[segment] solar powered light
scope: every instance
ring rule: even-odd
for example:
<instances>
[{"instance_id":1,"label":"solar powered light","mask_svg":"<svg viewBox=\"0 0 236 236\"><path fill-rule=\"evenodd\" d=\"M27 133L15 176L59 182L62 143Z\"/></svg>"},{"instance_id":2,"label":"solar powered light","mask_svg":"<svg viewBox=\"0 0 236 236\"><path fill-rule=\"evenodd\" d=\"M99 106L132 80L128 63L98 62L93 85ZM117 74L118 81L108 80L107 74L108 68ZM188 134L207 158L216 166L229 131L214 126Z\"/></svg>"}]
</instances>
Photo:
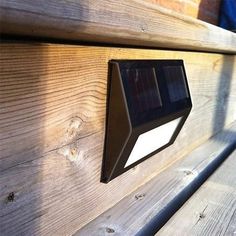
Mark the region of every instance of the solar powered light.
<instances>
[{"instance_id":1,"label":"solar powered light","mask_svg":"<svg viewBox=\"0 0 236 236\"><path fill-rule=\"evenodd\" d=\"M111 60L109 63L109 73L107 107L107 114L104 153L102 168L101 181L106 183L153 155L167 147L174 142L189 114L192 106L184 65L182 60Z\"/></svg>"}]
</instances>

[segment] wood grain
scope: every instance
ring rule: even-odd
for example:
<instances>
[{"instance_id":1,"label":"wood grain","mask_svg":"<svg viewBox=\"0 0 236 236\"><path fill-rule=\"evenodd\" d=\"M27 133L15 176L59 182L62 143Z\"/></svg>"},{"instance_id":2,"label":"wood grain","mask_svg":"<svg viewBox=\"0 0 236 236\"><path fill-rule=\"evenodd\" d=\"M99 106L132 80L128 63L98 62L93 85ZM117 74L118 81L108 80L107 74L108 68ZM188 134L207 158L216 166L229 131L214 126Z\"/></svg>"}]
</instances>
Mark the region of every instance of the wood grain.
<instances>
[{"instance_id":1,"label":"wood grain","mask_svg":"<svg viewBox=\"0 0 236 236\"><path fill-rule=\"evenodd\" d=\"M172 11L151 3L139 0L122 0L118 1L114 0L103 0L102 4L96 0L85 0L81 1L73 0L53 0L49 1L43 0L34 1L28 0L1 0L0 5L0 32L4 34L9 34L44 37L60 39L69 39L79 41L84 41L144 46L180 49L186 49L215 52L232 53L236 53L236 35L231 32L212 25Z\"/></svg>"},{"instance_id":2,"label":"wood grain","mask_svg":"<svg viewBox=\"0 0 236 236\"><path fill-rule=\"evenodd\" d=\"M0 48L0 177L0 232L9 235L19 234L68 235L73 233L136 189L172 163L185 155L236 119L235 99L236 95L236 63L233 56L226 56L215 54L135 49L42 44L38 43L1 43ZM193 109L175 144L106 185L99 182L104 138L104 124L106 104L107 64L110 59L176 59L184 59L193 103ZM12 198L14 192L14 200L10 202L8 197Z\"/></svg>"},{"instance_id":3,"label":"wood grain","mask_svg":"<svg viewBox=\"0 0 236 236\"><path fill-rule=\"evenodd\" d=\"M169 221L156 235L184 235L209 235L214 236L219 235L232 236L236 234L236 161L235 163L236 156L236 150L219 168L201 187L185 204Z\"/></svg>"},{"instance_id":4,"label":"wood grain","mask_svg":"<svg viewBox=\"0 0 236 236\"><path fill-rule=\"evenodd\" d=\"M133 235L154 235L157 228L160 227L159 224L163 224L164 218L173 210L186 198L192 193L195 185L200 184L207 169L211 169L216 162L221 163L227 156L225 149L232 151L236 144L236 121L228 130L232 132L223 132L215 136L189 154L183 159L177 162L147 183L136 190L113 207L101 215L77 232L74 236L98 236L109 235L107 231L113 231L114 235L122 235L126 236ZM170 224L167 223L167 227L164 226L162 235L216 235L203 231L198 231L198 234L194 234L195 231L191 230L197 220L193 216L195 210L203 208L198 205L206 198L203 193L192 203L188 204L184 209L177 212ZM235 166L232 162L235 157L236 152L230 161L226 160L225 169L220 174L229 173L223 177L218 176L218 180L228 179L228 183L222 183L221 193L227 196L228 192L223 190L228 188L228 184L231 183L231 189L235 184ZM225 202L223 198L219 203L222 208L222 204L231 202L231 207L234 203L234 209L227 208L230 213L228 216L228 221L224 221L227 217L221 220L222 224L226 225L230 218L233 214L235 209L235 188L233 193ZM210 205L211 203L211 196L217 195L217 192L214 193L214 189L208 188L204 190L208 199ZM210 229L212 223L217 224L216 218L212 218L210 214L208 224ZM214 204L212 204L212 213L214 210ZM229 172L227 169L231 163ZM192 198L195 198L195 193Z\"/></svg>"}]
</instances>

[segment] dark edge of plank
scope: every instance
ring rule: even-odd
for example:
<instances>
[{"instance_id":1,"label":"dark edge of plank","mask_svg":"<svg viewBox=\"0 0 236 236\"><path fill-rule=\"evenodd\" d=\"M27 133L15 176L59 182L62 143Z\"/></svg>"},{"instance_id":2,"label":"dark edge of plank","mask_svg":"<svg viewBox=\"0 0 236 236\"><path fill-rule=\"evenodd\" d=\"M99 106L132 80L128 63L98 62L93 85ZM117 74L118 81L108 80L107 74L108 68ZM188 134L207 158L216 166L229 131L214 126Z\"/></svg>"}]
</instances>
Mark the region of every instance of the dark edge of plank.
<instances>
[{"instance_id":1,"label":"dark edge of plank","mask_svg":"<svg viewBox=\"0 0 236 236\"><path fill-rule=\"evenodd\" d=\"M192 49L182 48L171 48L165 47L151 46L146 45L118 44L120 43L102 42L84 41L76 40L64 39L56 38L52 38L37 36L29 36L10 34L1 34L0 32L0 43L4 43L13 44L17 43L28 44L39 44L37 43L52 44L65 45L65 44L69 45L80 46L103 47L122 48L132 49L161 50L169 51L184 52L191 52L196 53L196 50ZM198 49L197 52L200 53L207 53L204 49ZM235 53L228 52L224 52L224 54L229 55L235 55ZM209 51L208 53L215 54L219 54L219 52L215 51Z\"/></svg>"},{"instance_id":2,"label":"dark edge of plank","mask_svg":"<svg viewBox=\"0 0 236 236\"><path fill-rule=\"evenodd\" d=\"M36 2L28 0L2 0L0 3L0 34L12 35L31 36L88 42L109 43L113 44L154 47L214 52L229 53L236 53L236 34L218 27L187 16L183 16L174 12L153 4L138 0L123 0L119 1L113 0L104 0L101 5L99 1L78 1L74 0L68 1L58 1L54 0L50 1L40 0Z\"/></svg>"},{"instance_id":3,"label":"dark edge of plank","mask_svg":"<svg viewBox=\"0 0 236 236\"><path fill-rule=\"evenodd\" d=\"M136 190L131 194L123 199L113 207L92 221L77 232L75 236L94 235L106 235L106 233L112 232L116 235L154 235L206 180L227 158L236 148L236 121L229 128L214 136L185 157L155 177L150 181Z\"/></svg>"}]
</instances>

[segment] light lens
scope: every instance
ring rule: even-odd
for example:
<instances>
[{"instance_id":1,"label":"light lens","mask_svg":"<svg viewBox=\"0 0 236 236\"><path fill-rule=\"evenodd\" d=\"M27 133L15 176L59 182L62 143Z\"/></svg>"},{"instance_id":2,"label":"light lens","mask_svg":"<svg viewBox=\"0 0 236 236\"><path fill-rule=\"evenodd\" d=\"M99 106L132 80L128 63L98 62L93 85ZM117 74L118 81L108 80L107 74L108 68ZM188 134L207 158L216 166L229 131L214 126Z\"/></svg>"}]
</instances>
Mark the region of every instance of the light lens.
<instances>
[{"instance_id":1,"label":"light lens","mask_svg":"<svg viewBox=\"0 0 236 236\"><path fill-rule=\"evenodd\" d=\"M158 149L170 142L171 139L177 127L180 122L182 117L178 118L158 127L142 134L139 136L135 144L127 161L125 165L125 167L127 167L132 164Z\"/></svg>"}]
</instances>

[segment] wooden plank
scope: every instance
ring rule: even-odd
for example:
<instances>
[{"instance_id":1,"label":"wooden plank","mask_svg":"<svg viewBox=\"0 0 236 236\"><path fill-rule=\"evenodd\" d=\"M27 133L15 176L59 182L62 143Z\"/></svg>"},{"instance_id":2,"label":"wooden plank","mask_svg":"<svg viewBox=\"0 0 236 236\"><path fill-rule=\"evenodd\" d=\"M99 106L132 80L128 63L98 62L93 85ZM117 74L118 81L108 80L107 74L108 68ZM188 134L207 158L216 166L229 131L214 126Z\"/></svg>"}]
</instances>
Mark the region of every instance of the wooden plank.
<instances>
[{"instance_id":1,"label":"wooden plank","mask_svg":"<svg viewBox=\"0 0 236 236\"><path fill-rule=\"evenodd\" d=\"M231 132L223 132L214 137L196 149L184 158L155 177L150 181L138 189L122 200L112 208L107 211L77 232L74 236L84 236L88 235L93 236L104 235L108 232L112 232L116 235L153 235L156 230L162 226L168 218L181 204L195 189L206 177L206 171L209 176L213 168L225 159L227 154L231 152L236 146L236 121L229 129ZM165 230L162 235L186 235L199 235L207 235L205 234L192 234L191 227L194 227L193 223L189 224L188 220L183 224L184 220L190 218L194 221L192 215L196 209L203 209L197 204L205 198L203 195L189 207L194 210L187 212L186 210L180 214L171 221L173 227L166 227L171 231ZM233 165L228 178L231 182L235 181L233 171ZM190 231L186 231L180 226L183 225ZM211 189L208 196L213 194ZM231 201L234 202L231 194ZM223 173L228 173L225 169Z\"/></svg>"},{"instance_id":2,"label":"wooden plank","mask_svg":"<svg viewBox=\"0 0 236 236\"><path fill-rule=\"evenodd\" d=\"M156 235L209 235L213 236L218 235L236 235L236 161L236 150L231 155L219 168L201 187L168 222Z\"/></svg>"},{"instance_id":3,"label":"wooden plank","mask_svg":"<svg viewBox=\"0 0 236 236\"><path fill-rule=\"evenodd\" d=\"M122 44L131 45L157 47L179 49L186 49L215 52L232 53L236 53L236 35L231 32L181 14L179 14L151 3L138 0L122 0L118 1L114 0L104 0L101 5L100 2L95 0L80 1L74 0L66 1L50 0L52 1L38 0L37 2L28 0L2 0L0 3L0 25L1 23L0 32L4 34L8 34L34 36L95 42Z\"/></svg>"},{"instance_id":4,"label":"wooden plank","mask_svg":"<svg viewBox=\"0 0 236 236\"><path fill-rule=\"evenodd\" d=\"M73 233L136 189L172 163L185 155L227 125L234 121L236 117L235 99L236 95L236 62L233 56L226 56L215 54L117 48L112 48L32 43L19 44L11 43L1 43L0 48L0 187L0 229L7 234L40 234L44 235L57 234L67 235ZM103 148L106 101L107 65L110 59L125 59L184 59L194 107L175 144L106 185L99 182ZM14 192L15 200L8 202L8 195Z\"/></svg>"}]
</instances>

